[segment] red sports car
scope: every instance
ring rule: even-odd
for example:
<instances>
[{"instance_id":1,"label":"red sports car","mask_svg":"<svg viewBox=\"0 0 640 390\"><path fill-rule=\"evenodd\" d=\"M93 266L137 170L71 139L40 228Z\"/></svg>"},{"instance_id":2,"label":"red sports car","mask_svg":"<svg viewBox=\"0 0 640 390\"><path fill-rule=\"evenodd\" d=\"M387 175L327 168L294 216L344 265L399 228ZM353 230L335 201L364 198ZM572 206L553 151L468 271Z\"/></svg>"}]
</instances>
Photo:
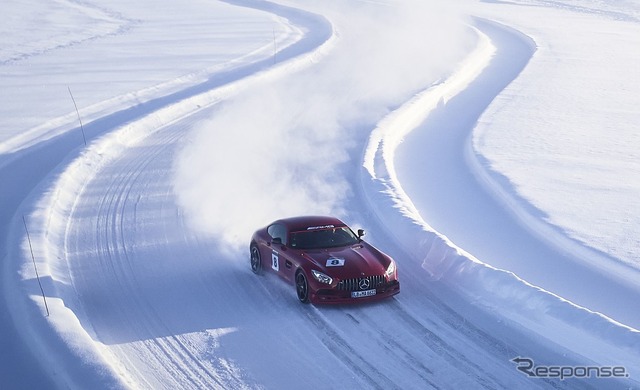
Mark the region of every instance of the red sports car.
<instances>
[{"instance_id":1,"label":"red sports car","mask_svg":"<svg viewBox=\"0 0 640 390\"><path fill-rule=\"evenodd\" d=\"M400 292L395 260L361 239L365 233L361 228L356 235L343 221L333 217L305 216L278 220L254 233L250 245L251 267L254 273L259 274L265 270L274 272L287 281L295 285L298 298L302 303L336 303L368 301L392 296Z\"/></svg>"}]
</instances>

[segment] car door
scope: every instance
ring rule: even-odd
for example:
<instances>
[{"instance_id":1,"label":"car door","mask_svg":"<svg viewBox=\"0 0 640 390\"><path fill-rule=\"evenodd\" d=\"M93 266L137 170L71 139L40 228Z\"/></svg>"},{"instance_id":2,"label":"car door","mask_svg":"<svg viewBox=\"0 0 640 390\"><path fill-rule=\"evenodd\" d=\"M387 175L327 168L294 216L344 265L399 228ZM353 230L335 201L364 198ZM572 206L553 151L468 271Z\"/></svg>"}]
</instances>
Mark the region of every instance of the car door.
<instances>
[{"instance_id":1,"label":"car door","mask_svg":"<svg viewBox=\"0 0 640 390\"><path fill-rule=\"evenodd\" d=\"M268 227L267 231L271 241L267 244L271 249L271 267L270 265L271 270L287 280L292 280L293 274L293 262L291 257L291 252L287 246L288 235L286 227L282 224L277 223Z\"/></svg>"}]
</instances>

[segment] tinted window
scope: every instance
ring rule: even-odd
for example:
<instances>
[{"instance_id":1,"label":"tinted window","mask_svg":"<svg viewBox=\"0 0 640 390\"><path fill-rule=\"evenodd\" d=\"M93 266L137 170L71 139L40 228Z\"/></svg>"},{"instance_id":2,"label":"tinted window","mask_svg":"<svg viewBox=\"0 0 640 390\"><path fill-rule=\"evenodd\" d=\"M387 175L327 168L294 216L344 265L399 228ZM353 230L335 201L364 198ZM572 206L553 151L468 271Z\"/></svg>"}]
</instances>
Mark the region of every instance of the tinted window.
<instances>
[{"instance_id":1,"label":"tinted window","mask_svg":"<svg viewBox=\"0 0 640 390\"><path fill-rule=\"evenodd\" d=\"M287 245L286 234L286 230L284 226L280 224L275 224L270 226L269 226L267 231L270 236L272 240L276 238L280 238L283 244Z\"/></svg>"},{"instance_id":2,"label":"tinted window","mask_svg":"<svg viewBox=\"0 0 640 390\"><path fill-rule=\"evenodd\" d=\"M354 245L360 242L358 238L347 226L324 229L318 229L292 232L291 237L291 247L299 249L310 249L327 248Z\"/></svg>"}]
</instances>

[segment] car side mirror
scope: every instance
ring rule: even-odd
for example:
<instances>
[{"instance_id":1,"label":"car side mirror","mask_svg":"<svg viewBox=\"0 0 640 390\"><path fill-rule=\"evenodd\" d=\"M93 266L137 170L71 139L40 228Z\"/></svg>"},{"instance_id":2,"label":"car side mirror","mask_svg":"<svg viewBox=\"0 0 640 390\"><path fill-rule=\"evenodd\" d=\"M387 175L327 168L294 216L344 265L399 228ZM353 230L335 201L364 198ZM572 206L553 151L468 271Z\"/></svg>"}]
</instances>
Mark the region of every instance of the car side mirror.
<instances>
[{"instance_id":1,"label":"car side mirror","mask_svg":"<svg viewBox=\"0 0 640 390\"><path fill-rule=\"evenodd\" d=\"M272 239L272 244L282 245L283 243L281 238L279 237L277 237Z\"/></svg>"},{"instance_id":2,"label":"car side mirror","mask_svg":"<svg viewBox=\"0 0 640 390\"><path fill-rule=\"evenodd\" d=\"M358 229L357 233L358 237L358 238L362 239L366 234L365 230L363 229Z\"/></svg>"}]
</instances>

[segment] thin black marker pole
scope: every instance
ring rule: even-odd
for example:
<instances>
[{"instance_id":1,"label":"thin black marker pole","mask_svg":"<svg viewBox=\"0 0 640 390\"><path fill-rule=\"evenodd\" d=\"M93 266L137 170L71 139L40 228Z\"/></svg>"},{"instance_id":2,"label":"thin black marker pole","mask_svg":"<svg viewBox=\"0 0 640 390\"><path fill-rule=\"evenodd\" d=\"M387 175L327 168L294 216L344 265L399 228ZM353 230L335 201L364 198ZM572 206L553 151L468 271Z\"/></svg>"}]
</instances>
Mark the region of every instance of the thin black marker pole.
<instances>
[{"instance_id":1,"label":"thin black marker pole","mask_svg":"<svg viewBox=\"0 0 640 390\"><path fill-rule=\"evenodd\" d=\"M84 131L83 126L79 112L76 102L73 96L69 86L68 85L68 90L74 104L77 114L80 124L81 130L83 137L84 144L85 146L87 145Z\"/></svg>"},{"instance_id":2,"label":"thin black marker pole","mask_svg":"<svg viewBox=\"0 0 640 390\"><path fill-rule=\"evenodd\" d=\"M45 294L39 276L36 264L32 246L29 233L24 215L22 217L29 244L33 263L37 279L42 295L47 314L47 318L50 314L47 303Z\"/></svg>"}]
</instances>

